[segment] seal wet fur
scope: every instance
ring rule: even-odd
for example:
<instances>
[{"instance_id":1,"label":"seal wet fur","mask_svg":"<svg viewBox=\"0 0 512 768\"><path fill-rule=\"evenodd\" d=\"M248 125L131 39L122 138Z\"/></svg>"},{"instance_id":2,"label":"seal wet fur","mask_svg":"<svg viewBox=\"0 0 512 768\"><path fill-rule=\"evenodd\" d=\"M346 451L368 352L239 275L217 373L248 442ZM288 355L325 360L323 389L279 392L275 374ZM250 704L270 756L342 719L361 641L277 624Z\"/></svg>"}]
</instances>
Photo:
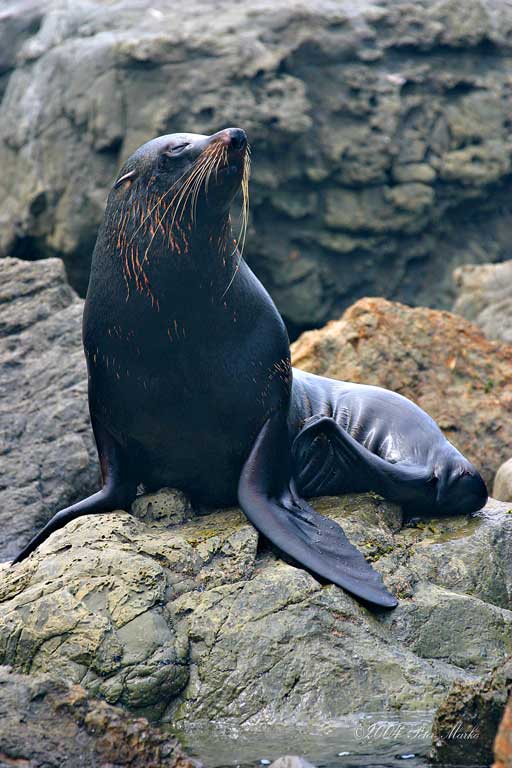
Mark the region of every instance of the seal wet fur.
<instances>
[{"instance_id":1,"label":"seal wet fur","mask_svg":"<svg viewBox=\"0 0 512 768\"><path fill-rule=\"evenodd\" d=\"M249 520L278 548L317 575L378 606L393 607L398 602L385 588L381 577L347 539L339 525L315 512L304 497L374 489L412 513L471 513L484 505L488 493L476 469L447 441L430 417L403 397L383 389L335 381L291 369L288 334L272 299L244 261L233 239L229 212L233 199L242 186L247 203L248 149L244 131L232 127L210 136L176 134L156 138L139 148L125 165L111 191L95 248L84 314L83 339L88 368L90 413L102 472L103 487L98 493L57 513L16 558L19 563L55 530L81 515L130 507L140 483L149 491L168 485L185 491L196 505L215 507L239 503Z\"/></svg>"}]
</instances>

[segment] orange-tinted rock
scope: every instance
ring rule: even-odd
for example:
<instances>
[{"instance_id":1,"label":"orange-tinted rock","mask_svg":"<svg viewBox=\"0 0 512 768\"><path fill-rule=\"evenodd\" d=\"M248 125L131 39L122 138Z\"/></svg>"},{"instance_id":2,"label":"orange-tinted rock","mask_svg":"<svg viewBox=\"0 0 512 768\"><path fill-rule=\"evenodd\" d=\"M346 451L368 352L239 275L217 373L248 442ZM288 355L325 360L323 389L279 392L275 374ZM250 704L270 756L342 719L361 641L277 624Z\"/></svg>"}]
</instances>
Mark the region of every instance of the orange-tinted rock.
<instances>
[{"instance_id":1,"label":"orange-tinted rock","mask_svg":"<svg viewBox=\"0 0 512 768\"><path fill-rule=\"evenodd\" d=\"M378 385L398 392L413 400L434 418L450 440L481 470L486 482L490 483L497 468L509 457L512 443L512 345L488 340L476 326L460 317L445 311L411 307L377 298L366 298L360 300L348 309L339 320L330 322L322 329L304 333L292 346L294 366L317 374L352 381Z\"/></svg>"},{"instance_id":2,"label":"orange-tinted rock","mask_svg":"<svg viewBox=\"0 0 512 768\"><path fill-rule=\"evenodd\" d=\"M508 703L503 716L494 744L494 748L495 760L493 768L512 768L512 697Z\"/></svg>"}]
</instances>

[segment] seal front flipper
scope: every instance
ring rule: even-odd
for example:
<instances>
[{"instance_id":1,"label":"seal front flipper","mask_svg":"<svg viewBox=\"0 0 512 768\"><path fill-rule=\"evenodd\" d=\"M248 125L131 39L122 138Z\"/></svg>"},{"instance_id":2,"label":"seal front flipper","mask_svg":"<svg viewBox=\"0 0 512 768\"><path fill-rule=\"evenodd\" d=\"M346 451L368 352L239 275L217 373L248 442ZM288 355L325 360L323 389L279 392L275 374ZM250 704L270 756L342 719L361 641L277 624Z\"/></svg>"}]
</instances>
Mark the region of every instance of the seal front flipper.
<instances>
[{"instance_id":1,"label":"seal front flipper","mask_svg":"<svg viewBox=\"0 0 512 768\"><path fill-rule=\"evenodd\" d=\"M321 454L317 442L324 437L323 454L334 454L336 466L334 472L338 477L331 477L331 483L346 492L355 492L373 490L390 500L403 505L423 500L428 492L432 474L428 467L402 463L391 463L372 452L356 440L331 417L325 416L314 416L309 419L296 437L292 445L292 454L294 465L294 473L297 477L301 492L308 496L323 495L333 491L325 487L324 472L317 468L311 471L316 455Z\"/></svg>"},{"instance_id":2,"label":"seal front flipper","mask_svg":"<svg viewBox=\"0 0 512 768\"><path fill-rule=\"evenodd\" d=\"M397 599L387 591L379 573L372 568L355 546L349 542L340 526L332 520L316 513L305 501L296 495L291 480L291 458L288 446L286 426L281 416L277 413L269 417L263 426L245 463L241 473L238 489L239 502L245 514L255 527L280 549L312 572L342 587L353 594L376 605L391 608L397 605Z\"/></svg>"},{"instance_id":3,"label":"seal front flipper","mask_svg":"<svg viewBox=\"0 0 512 768\"><path fill-rule=\"evenodd\" d=\"M128 507L135 497L137 485L130 470L130 465L124 451L108 432L100 427L92 418L94 433L101 467L103 486L100 491L56 513L50 520L31 540L10 564L14 565L25 559L29 555L54 532L65 526L69 522L83 515L112 511L116 509Z\"/></svg>"}]
</instances>

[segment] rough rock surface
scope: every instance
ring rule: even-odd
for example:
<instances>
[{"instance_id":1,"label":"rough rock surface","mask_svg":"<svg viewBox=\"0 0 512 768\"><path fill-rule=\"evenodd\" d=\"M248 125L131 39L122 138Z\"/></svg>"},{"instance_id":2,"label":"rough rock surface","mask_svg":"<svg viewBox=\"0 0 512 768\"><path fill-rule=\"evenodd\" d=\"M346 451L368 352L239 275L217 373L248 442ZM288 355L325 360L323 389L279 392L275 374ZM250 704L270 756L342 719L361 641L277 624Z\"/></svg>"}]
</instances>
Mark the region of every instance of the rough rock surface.
<instances>
[{"instance_id":1,"label":"rough rock surface","mask_svg":"<svg viewBox=\"0 0 512 768\"><path fill-rule=\"evenodd\" d=\"M86 370L81 341L81 317L83 303L66 282L62 261L55 259L34 263L2 258L0 262L0 513L0 560L11 557L28 541L34 530L56 511L92 490L98 484L98 471L88 413Z\"/></svg>"},{"instance_id":2,"label":"rough rock surface","mask_svg":"<svg viewBox=\"0 0 512 768\"><path fill-rule=\"evenodd\" d=\"M185 16L175 0L123 0L111 4L98 0L49 0L43 4L5 0L0 11L0 244L2 253L33 258L57 254L64 259L74 285L84 290L89 259L108 189L120 163L138 144L161 133L184 129L209 133L232 123L246 127L253 145L252 224L247 254L293 328L321 324L359 296L371 294L446 307L452 304L451 270L460 263L501 260L508 253L511 206L510 70L512 62L512 7L504 0L363 0L321 0L306 5L302 0L190 1Z\"/></svg>"},{"instance_id":3,"label":"rough rock surface","mask_svg":"<svg viewBox=\"0 0 512 768\"><path fill-rule=\"evenodd\" d=\"M507 703L512 692L512 658L510 658L490 675L481 681L470 683L456 682L448 695L436 713L432 729L433 751L432 756L435 762L444 765L490 765L493 758L493 744Z\"/></svg>"},{"instance_id":4,"label":"rough rock surface","mask_svg":"<svg viewBox=\"0 0 512 768\"><path fill-rule=\"evenodd\" d=\"M493 487L493 497L499 500L512 502L512 458L511 458L500 466L496 474Z\"/></svg>"},{"instance_id":5,"label":"rough rock surface","mask_svg":"<svg viewBox=\"0 0 512 768\"><path fill-rule=\"evenodd\" d=\"M339 320L330 322L323 329L304 333L292 347L294 365L320 375L381 386L398 392L412 399L434 418L447 436L480 470L490 488L495 471L509 456L512 443L512 346L487 340L476 326L457 316L447 312L407 306L376 298L360 300L347 310Z\"/></svg>"},{"instance_id":6,"label":"rough rock surface","mask_svg":"<svg viewBox=\"0 0 512 768\"><path fill-rule=\"evenodd\" d=\"M512 697L506 707L494 744L494 754L495 760L493 768L512 768Z\"/></svg>"},{"instance_id":7,"label":"rough rock surface","mask_svg":"<svg viewBox=\"0 0 512 768\"><path fill-rule=\"evenodd\" d=\"M512 259L498 264L466 265L457 268L454 272L454 279L457 293L457 297L452 310L480 326L488 338L512 343Z\"/></svg>"},{"instance_id":8,"label":"rough rock surface","mask_svg":"<svg viewBox=\"0 0 512 768\"><path fill-rule=\"evenodd\" d=\"M156 495L137 500L136 509L142 520L123 512L80 518L49 538L34 555L15 568L2 567L0 582L0 662L32 675L46 671L80 684L93 695L153 718L172 716L178 723L216 721L253 726L277 722L324 723L346 714L361 711L429 709L438 704L454 680L471 681L505 660L512 652L512 515L508 505L493 503L477 518L448 518L402 529L399 509L370 495L318 499L313 503L319 511L341 521L349 537L381 571L389 588L401 599L394 612L371 611L334 585L323 585L306 572L282 561L259 543L256 532L239 510L228 510L190 517L185 501L166 492L161 503ZM170 520L160 513L148 519L148 504L153 509L173 508ZM183 523L176 521L181 502Z\"/></svg>"},{"instance_id":9,"label":"rough rock surface","mask_svg":"<svg viewBox=\"0 0 512 768\"><path fill-rule=\"evenodd\" d=\"M115 768L193 768L197 765L184 755L175 740L158 732L144 718L134 719L122 711L105 703L88 698L84 689L77 685L71 685L48 676L26 676L14 673L5 667L0 667L0 768L78 768Z\"/></svg>"},{"instance_id":10,"label":"rough rock surface","mask_svg":"<svg viewBox=\"0 0 512 768\"><path fill-rule=\"evenodd\" d=\"M272 762L269 768L315 768L306 759L300 756L294 755L285 755Z\"/></svg>"}]
</instances>

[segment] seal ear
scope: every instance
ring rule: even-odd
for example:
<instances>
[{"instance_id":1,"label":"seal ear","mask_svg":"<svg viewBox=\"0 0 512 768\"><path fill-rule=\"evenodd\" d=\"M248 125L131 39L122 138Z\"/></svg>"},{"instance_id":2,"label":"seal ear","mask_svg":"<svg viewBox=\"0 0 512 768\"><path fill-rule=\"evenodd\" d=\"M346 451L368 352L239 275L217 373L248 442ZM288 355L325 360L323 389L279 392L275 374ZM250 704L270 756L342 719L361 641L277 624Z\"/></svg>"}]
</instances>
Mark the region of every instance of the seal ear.
<instances>
[{"instance_id":1,"label":"seal ear","mask_svg":"<svg viewBox=\"0 0 512 768\"><path fill-rule=\"evenodd\" d=\"M262 427L241 473L238 489L239 502L244 512L253 525L283 552L289 555L307 569L367 601L383 607L392 608L398 604L396 598L386 590L380 574L373 569L356 547L349 542L340 526L334 521L319 514L297 495L291 476L291 459L286 424L278 412L270 416Z\"/></svg>"},{"instance_id":2,"label":"seal ear","mask_svg":"<svg viewBox=\"0 0 512 768\"><path fill-rule=\"evenodd\" d=\"M117 180L114 185L114 189L116 189L120 187L123 183L128 181L131 183L133 179L136 175L136 172L137 171L133 170L125 174L118 179Z\"/></svg>"}]
</instances>

